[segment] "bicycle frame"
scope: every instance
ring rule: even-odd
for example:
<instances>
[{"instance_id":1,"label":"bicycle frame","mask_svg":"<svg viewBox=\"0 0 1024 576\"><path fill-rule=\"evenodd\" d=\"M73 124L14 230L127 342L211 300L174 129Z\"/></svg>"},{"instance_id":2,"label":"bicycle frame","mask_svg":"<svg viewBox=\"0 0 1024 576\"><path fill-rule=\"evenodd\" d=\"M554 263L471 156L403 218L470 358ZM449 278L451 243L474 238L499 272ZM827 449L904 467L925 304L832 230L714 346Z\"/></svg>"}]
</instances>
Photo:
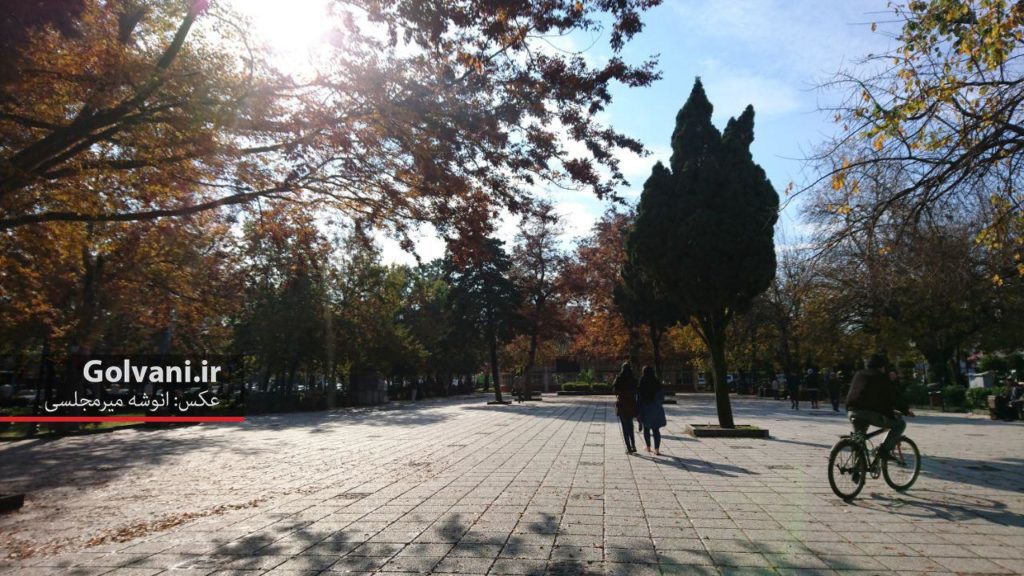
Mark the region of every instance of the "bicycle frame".
<instances>
[{"instance_id":1,"label":"bicycle frame","mask_svg":"<svg viewBox=\"0 0 1024 576\"><path fill-rule=\"evenodd\" d=\"M869 440L890 430L886 428L880 428L872 432L865 432L855 431L847 436L857 442L861 445L867 458L867 467L872 473L873 477L877 477L876 472L880 463L877 451ZM894 455L901 461L903 460L902 449L897 441Z\"/></svg>"},{"instance_id":2,"label":"bicycle frame","mask_svg":"<svg viewBox=\"0 0 1024 576\"><path fill-rule=\"evenodd\" d=\"M881 434L891 432L890 428L881 428L869 433L870 426L864 426L858 421L852 433L841 435L841 440L834 445L829 456L828 480L833 492L845 501L850 501L864 488L865 478L877 478L884 475L886 483L896 491L902 492L910 488L917 479L920 469L920 454L916 444L904 435L894 446L891 454L883 458L871 440ZM852 488L842 487L836 482L847 477L853 484ZM895 476L890 476L890 471L894 471ZM911 461L905 458L911 455Z\"/></svg>"}]
</instances>

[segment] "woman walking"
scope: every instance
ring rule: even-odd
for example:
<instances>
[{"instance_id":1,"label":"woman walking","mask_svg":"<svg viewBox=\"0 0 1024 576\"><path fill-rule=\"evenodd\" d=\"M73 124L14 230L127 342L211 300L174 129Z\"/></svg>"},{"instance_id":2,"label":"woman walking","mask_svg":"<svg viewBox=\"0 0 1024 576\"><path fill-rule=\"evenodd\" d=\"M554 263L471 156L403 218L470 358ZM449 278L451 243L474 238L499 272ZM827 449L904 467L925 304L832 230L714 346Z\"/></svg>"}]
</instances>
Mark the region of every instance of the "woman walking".
<instances>
[{"instance_id":1,"label":"woman walking","mask_svg":"<svg viewBox=\"0 0 1024 576\"><path fill-rule=\"evenodd\" d=\"M633 420L637 415L636 397L637 385L629 361L623 363L621 370L613 384L613 390L616 395L616 414L620 420L626 446L626 454L636 453L635 439L633 429Z\"/></svg>"},{"instance_id":2,"label":"woman walking","mask_svg":"<svg viewBox=\"0 0 1024 576\"><path fill-rule=\"evenodd\" d=\"M643 424L644 439L647 453L651 452L651 435L654 439L654 453L659 456L661 439L660 429L666 425L666 418L663 406L664 396L660 380L656 376L652 366L644 366L638 388L638 409L639 417Z\"/></svg>"}]
</instances>

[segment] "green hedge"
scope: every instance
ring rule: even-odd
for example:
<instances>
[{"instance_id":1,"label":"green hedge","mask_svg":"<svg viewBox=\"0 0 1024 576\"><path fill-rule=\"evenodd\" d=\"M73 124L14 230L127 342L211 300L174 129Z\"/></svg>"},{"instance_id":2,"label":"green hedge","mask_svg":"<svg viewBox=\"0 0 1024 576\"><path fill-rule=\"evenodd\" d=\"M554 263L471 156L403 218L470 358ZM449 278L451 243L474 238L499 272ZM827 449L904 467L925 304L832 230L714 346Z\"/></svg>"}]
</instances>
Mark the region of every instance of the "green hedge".
<instances>
[{"instance_id":1,"label":"green hedge","mask_svg":"<svg viewBox=\"0 0 1024 576\"><path fill-rule=\"evenodd\" d=\"M926 385L918 382L912 382L907 385L904 391L905 397L908 403L914 406L927 406L929 402L928 390Z\"/></svg>"},{"instance_id":2,"label":"green hedge","mask_svg":"<svg viewBox=\"0 0 1024 576\"><path fill-rule=\"evenodd\" d=\"M994 387L992 388L971 388L966 391L966 397L969 407L974 408L988 408L987 400L988 396L1005 395L1009 395L1008 387Z\"/></svg>"},{"instance_id":3,"label":"green hedge","mask_svg":"<svg viewBox=\"0 0 1024 576\"><path fill-rule=\"evenodd\" d=\"M595 383L590 383L577 381L575 382L569 382L561 385L561 390L568 392L604 393L611 393L612 391L611 386L605 384Z\"/></svg>"},{"instance_id":4,"label":"green hedge","mask_svg":"<svg viewBox=\"0 0 1024 576\"><path fill-rule=\"evenodd\" d=\"M966 391L967 389L959 385L949 385L942 389L943 401L944 405L950 407L965 407L967 399Z\"/></svg>"}]
</instances>

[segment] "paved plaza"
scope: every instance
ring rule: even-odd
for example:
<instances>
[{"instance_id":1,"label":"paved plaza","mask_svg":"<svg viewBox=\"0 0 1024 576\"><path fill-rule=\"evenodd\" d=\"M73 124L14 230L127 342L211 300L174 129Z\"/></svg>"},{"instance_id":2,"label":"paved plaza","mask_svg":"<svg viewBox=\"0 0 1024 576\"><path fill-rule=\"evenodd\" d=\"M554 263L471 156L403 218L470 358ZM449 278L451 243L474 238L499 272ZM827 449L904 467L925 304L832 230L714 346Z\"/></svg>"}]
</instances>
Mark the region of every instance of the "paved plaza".
<instances>
[{"instance_id":1,"label":"paved plaza","mask_svg":"<svg viewBox=\"0 0 1024 576\"><path fill-rule=\"evenodd\" d=\"M128 430L96 435L0 444L0 492L27 491L26 506L19 512L0 516L0 574L52 574L129 576L172 575L301 575L345 573L570 574L1024 574L1024 425L951 414L928 413L911 420L907 434L918 442L925 460L920 480L906 496L891 491L881 479L871 480L854 504L845 504L831 493L826 476L829 447L849 427L844 417L825 409L791 412L786 401L734 399L737 422L769 427L771 440L695 439L683 435L685 424L714 422L712 396L684 395L668 411L662 457L626 456L611 397L545 397L543 402L501 407L486 406L484 396L393 406L383 410L355 410L256 417L240 425L206 425L166 430Z\"/></svg>"}]
</instances>

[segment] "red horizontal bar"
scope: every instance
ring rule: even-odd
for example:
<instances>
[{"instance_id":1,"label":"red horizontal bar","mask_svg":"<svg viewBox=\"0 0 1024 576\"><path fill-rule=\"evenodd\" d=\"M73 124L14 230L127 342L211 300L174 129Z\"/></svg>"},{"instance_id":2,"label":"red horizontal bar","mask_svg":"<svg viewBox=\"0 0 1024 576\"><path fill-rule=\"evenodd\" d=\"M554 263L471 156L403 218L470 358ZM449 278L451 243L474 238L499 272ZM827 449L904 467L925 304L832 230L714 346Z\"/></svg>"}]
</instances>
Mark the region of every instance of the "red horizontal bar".
<instances>
[{"instance_id":1,"label":"red horizontal bar","mask_svg":"<svg viewBox=\"0 0 1024 576\"><path fill-rule=\"evenodd\" d=\"M174 416L44 416L40 417L32 416L13 416L11 417L0 417L0 422L15 423L94 423L117 422L191 423L214 422L242 422L246 419L242 416L212 416L208 417Z\"/></svg>"}]
</instances>

